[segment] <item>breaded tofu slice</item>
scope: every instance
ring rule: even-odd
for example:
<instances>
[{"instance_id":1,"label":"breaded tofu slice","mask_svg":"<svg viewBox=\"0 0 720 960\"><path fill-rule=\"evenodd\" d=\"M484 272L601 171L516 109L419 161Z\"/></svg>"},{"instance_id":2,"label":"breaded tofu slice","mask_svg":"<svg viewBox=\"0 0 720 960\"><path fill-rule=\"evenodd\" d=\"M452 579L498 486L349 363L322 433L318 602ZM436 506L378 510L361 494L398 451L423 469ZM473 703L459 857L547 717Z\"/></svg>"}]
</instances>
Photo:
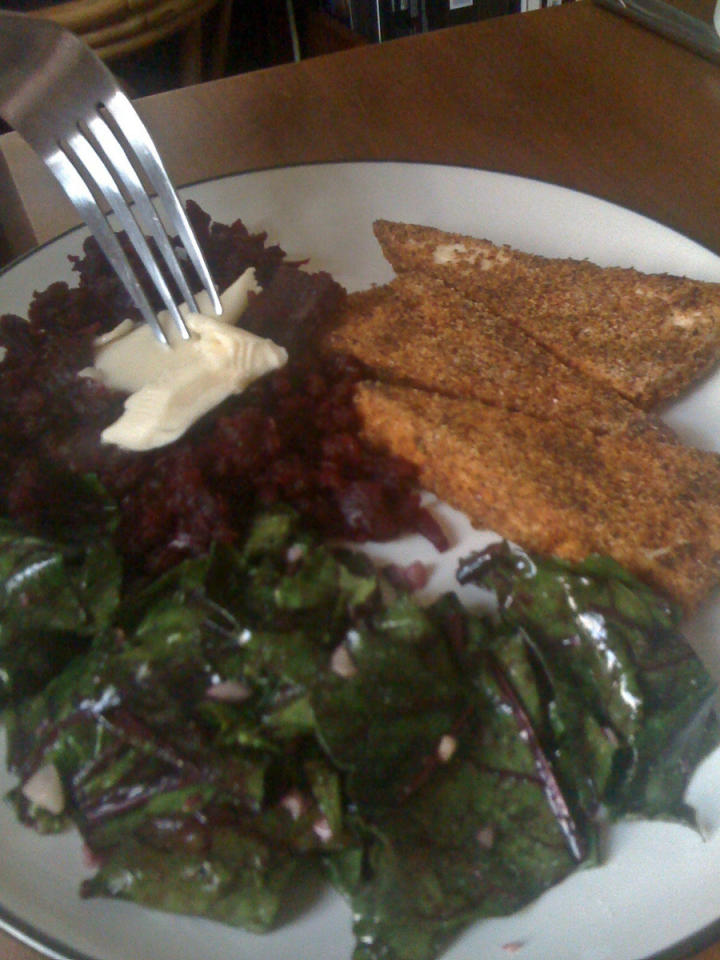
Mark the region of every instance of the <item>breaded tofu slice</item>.
<instances>
[{"instance_id":1,"label":"breaded tofu slice","mask_svg":"<svg viewBox=\"0 0 720 960\"><path fill-rule=\"evenodd\" d=\"M578 419L593 432L608 432L645 419L645 415L618 393L578 373L505 318L464 297L443 284L416 274L403 274L387 285L349 295L324 344L331 351L349 354L361 361L372 377L387 383L424 388L455 398L473 398L509 410L519 410L536 417L575 424ZM645 422L645 427L658 429L658 423Z\"/></svg>"},{"instance_id":2,"label":"breaded tofu slice","mask_svg":"<svg viewBox=\"0 0 720 960\"><path fill-rule=\"evenodd\" d=\"M373 228L384 255L397 273L416 273L443 281L490 313L506 318L571 366L620 393L631 402L647 410L680 394L720 360L720 285L663 274L652 275L621 267L601 267L587 261L547 258L518 251L510 247L425 226L377 220Z\"/></svg>"},{"instance_id":3,"label":"breaded tofu slice","mask_svg":"<svg viewBox=\"0 0 720 960\"><path fill-rule=\"evenodd\" d=\"M720 456L658 441L646 433L637 436L633 429L598 435L580 424L569 430L568 425L509 412L476 400L458 400L425 391L367 381L358 385L356 403L368 443L402 457L417 467L421 485L466 514L475 526L489 529L527 549L577 562L591 554L606 554L690 612L716 587L720 573Z\"/></svg>"}]
</instances>

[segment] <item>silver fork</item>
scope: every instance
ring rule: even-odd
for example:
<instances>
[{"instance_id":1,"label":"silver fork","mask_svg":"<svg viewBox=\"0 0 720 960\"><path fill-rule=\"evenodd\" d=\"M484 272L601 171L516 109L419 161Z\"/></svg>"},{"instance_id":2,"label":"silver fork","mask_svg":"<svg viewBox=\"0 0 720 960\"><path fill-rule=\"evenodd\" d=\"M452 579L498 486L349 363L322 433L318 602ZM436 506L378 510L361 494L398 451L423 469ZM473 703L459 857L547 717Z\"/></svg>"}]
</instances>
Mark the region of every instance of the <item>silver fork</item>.
<instances>
[{"instance_id":1,"label":"silver fork","mask_svg":"<svg viewBox=\"0 0 720 960\"><path fill-rule=\"evenodd\" d=\"M183 267L149 192L154 192L170 229L177 235L217 315L222 314L222 306L198 242L147 129L108 68L77 36L51 22L32 18L23 14L0 11L0 116L23 137L49 167L85 221L143 317L161 342L169 341L109 219L113 213L120 228L124 230L161 297L181 337L188 339L188 330L168 286L159 261L145 238L152 237L190 310L198 309Z\"/></svg>"}]
</instances>

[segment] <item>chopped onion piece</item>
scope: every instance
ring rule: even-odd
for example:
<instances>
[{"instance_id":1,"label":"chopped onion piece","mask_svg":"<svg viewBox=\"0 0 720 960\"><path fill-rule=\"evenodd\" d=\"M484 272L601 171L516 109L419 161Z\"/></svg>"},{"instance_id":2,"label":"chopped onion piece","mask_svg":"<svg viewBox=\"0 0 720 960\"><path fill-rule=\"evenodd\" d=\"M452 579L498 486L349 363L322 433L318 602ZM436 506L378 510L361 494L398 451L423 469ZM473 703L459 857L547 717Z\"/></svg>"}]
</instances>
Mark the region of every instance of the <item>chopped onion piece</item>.
<instances>
[{"instance_id":1,"label":"chopped onion piece","mask_svg":"<svg viewBox=\"0 0 720 960\"><path fill-rule=\"evenodd\" d=\"M219 702L236 703L246 700L251 696L251 690L247 685L241 682L232 680L221 681L210 686L206 691L206 696Z\"/></svg>"},{"instance_id":2,"label":"chopped onion piece","mask_svg":"<svg viewBox=\"0 0 720 960\"><path fill-rule=\"evenodd\" d=\"M290 815L293 820L297 821L307 808L307 803L305 797L297 790L292 790L285 795L280 801L280 806L284 808Z\"/></svg>"},{"instance_id":3,"label":"chopped onion piece","mask_svg":"<svg viewBox=\"0 0 720 960\"><path fill-rule=\"evenodd\" d=\"M353 677L357 672L357 667L350 653L344 644L340 644L333 652L331 656L330 665L331 671L343 678L347 679Z\"/></svg>"},{"instance_id":4,"label":"chopped onion piece","mask_svg":"<svg viewBox=\"0 0 720 960\"><path fill-rule=\"evenodd\" d=\"M54 815L58 815L62 813L65 807L65 799L63 786L56 766L52 763L48 763L37 770L22 786L22 793L30 802Z\"/></svg>"},{"instance_id":5,"label":"chopped onion piece","mask_svg":"<svg viewBox=\"0 0 720 960\"><path fill-rule=\"evenodd\" d=\"M440 740L437 749L437 755L439 760L444 763L448 762L454 754L458 745L457 739L450 735L443 735Z\"/></svg>"},{"instance_id":6,"label":"chopped onion piece","mask_svg":"<svg viewBox=\"0 0 720 960\"><path fill-rule=\"evenodd\" d=\"M322 842L328 842L332 837L332 830L326 817L322 817L313 824L313 831Z\"/></svg>"}]
</instances>

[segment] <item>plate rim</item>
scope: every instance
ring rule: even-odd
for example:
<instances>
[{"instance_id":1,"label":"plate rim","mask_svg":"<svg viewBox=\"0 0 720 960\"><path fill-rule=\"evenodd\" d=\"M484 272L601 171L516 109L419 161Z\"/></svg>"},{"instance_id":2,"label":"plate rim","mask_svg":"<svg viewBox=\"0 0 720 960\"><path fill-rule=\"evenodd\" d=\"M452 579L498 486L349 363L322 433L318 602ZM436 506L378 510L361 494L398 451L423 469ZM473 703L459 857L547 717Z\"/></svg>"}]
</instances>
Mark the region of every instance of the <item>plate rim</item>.
<instances>
[{"instance_id":1,"label":"plate rim","mask_svg":"<svg viewBox=\"0 0 720 960\"><path fill-rule=\"evenodd\" d=\"M627 213L680 238L720 261L720 253L700 241L670 225L644 212L622 204L599 194L569 186L537 176L531 176L513 172L459 163L446 163L407 159L393 159L389 160L377 158L359 159L348 158L328 161L316 160L255 167L196 179L175 187L180 196L204 185L253 175L279 173L290 170L357 166L362 167L399 167L422 168L434 170L461 171L533 184L555 191L585 198L613 209ZM32 256L76 233L89 230L84 223L79 223L19 254L0 268L0 278Z\"/></svg>"}]
</instances>

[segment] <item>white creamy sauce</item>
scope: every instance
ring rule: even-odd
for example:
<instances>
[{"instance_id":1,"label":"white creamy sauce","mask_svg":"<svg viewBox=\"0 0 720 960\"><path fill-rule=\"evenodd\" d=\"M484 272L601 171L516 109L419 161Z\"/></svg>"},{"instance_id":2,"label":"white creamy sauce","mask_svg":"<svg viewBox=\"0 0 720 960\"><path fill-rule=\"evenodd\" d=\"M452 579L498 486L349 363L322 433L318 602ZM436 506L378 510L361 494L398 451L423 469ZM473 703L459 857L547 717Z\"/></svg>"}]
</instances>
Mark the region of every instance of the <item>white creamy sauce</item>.
<instances>
[{"instance_id":1,"label":"white creamy sauce","mask_svg":"<svg viewBox=\"0 0 720 960\"><path fill-rule=\"evenodd\" d=\"M229 396L241 392L257 378L283 365L287 360L287 351L270 340L252 334L235 325L240 319L247 305L249 292L258 289L252 269L247 271L221 295L222 317L214 318L208 297L200 293L197 299L200 313L191 312L184 304L180 307L191 339L183 339L173 330L166 314L160 313L159 318L171 342L170 346L158 342L147 324L134 325L127 320L97 341L94 366L82 374L97 378L111 388L128 392L123 415L102 432L102 440L130 450L141 451L167 445L183 435L191 425Z\"/></svg>"}]
</instances>

